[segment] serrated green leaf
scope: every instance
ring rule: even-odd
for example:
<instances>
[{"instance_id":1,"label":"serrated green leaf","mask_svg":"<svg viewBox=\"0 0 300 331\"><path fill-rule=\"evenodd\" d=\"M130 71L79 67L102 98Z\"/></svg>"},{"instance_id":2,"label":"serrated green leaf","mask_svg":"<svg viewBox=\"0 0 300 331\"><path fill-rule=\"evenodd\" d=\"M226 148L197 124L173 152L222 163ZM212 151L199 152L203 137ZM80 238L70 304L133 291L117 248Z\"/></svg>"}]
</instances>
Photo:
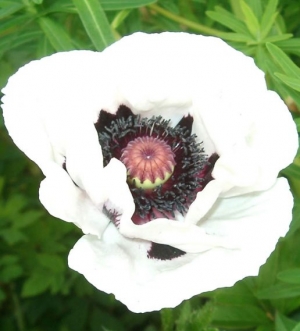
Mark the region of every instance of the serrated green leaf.
<instances>
[{"instance_id":1,"label":"serrated green leaf","mask_svg":"<svg viewBox=\"0 0 300 331\"><path fill-rule=\"evenodd\" d=\"M51 44L56 51L67 51L72 50L75 48L72 42L71 38L60 24L57 23L53 20L47 17L42 17L38 19L38 21L40 26L43 31Z\"/></svg>"},{"instance_id":2,"label":"serrated green leaf","mask_svg":"<svg viewBox=\"0 0 300 331\"><path fill-rule=\"evenodd\" d=\"M248 28L248 29L252 36L259 40L260 38L260 34L259 36L260 30L260 25L257 19L257 18L252 10L244 0L240 0L240 2L241 8L244 14L245 22Z\"/></svg>"},{"instance_id":3,"label":"serrated green leaf","mask_svg":"<svg viewBox=\"0 0 300 331\"><path fill-rule=\"evenodd\" d=\"M101 0L99 1L104 11L109 11L119 10L136 8L140 7L155 3L158 1L156 0Z\"/></svg>"},{"instance_id":4,"label":"serrated green leaf","mask_svg":"<svg viewBox=\"0 0 300 331\"><path fill-rule=\"evenodd\" d=\"M238 33L245 35L249 35L248 31L244 23L238 19L236 17L226 10L216 5L215 10L217 11L208 11L207 10L206 15L212 19L225 26Z\"/></svg>"},{"instance_id":5,"label":"serrated green leaf","mask_svg":"<svg viewBox=\"0 0 300 331\"><path fill-rule=\"evenodd\" d=\"M0 9L0 19L3 19L19 11L25 7L24 4L20 3L13 3L12 1L11 5L6 7L2 9Z\"/></svg>"},{"instance_id":6,"label":"serrated green leaf","mask_svg":"<svg viewBox=\"0 0 300 331\"><path fill-rule=\"evenodd\" d=\"M284 83L292 88L297 91L300 92L300 76L297 78L290 77L286 75L278 73L275 73L275 76L279 78Z\"/></svg>"},{"instance_id":7,"label":"serrated green leaf","mask_svg":"<svg viewBox=\"0 0 300 331\"><path fill-rule=\"evenodd\" d=\"M269 0L262 17L261 22L261 38L263 39L267 36L271 29L274 23L278 13L276 11L278 3L278 0Z\"/></svg>"},{"instance_id":8,"label":"serrated green leaf","mask_svg":"<svg viewBox=\"0 0 300 331\"><path fill-rule=\"evenodd\" d=\"M114 42L115 40L114 36L107 18L103 9L100 4L97 0L72 0L74 4L78 11L80 18L87 33L94 45L97 50L101 51Z\"/></svg>"},{"instance_id":9,"label":"serrated green leaf","mask_svg":"<svg viewBox=\"0 0 300 331\"><path fill-rule=\"evenodd\" d=\"M300 295L300 285L279 284L276 284L276 285L263 289L257 292L256 295L258 299L269 299L267 300L280 299L291 298L296 297Z\"/></svg>"},{"instance_id":10,"label":"serrated green leaf","mask_svg":"<svg viewBox=\"0 0 300 331\"><path fill-rule=\"evenodd\" d=\"M279 272L277 276L278 279L286 283L293 284L299 284L300 286L300 268L293 268L295 269L291 269Z\"/></svg>"},{"instance_id":11,"label":"serrated green leaf","mask_svg":"<svg viewBox=\"0 0 300 331\"><path fill-rule=\"evenodd\" d=\"M267 42L266 46L271 55L284 72L286 74L291 77L298 78L300 75L300 70L292 61L280 48L273 44Z\"/></svg>"}]
</instances>

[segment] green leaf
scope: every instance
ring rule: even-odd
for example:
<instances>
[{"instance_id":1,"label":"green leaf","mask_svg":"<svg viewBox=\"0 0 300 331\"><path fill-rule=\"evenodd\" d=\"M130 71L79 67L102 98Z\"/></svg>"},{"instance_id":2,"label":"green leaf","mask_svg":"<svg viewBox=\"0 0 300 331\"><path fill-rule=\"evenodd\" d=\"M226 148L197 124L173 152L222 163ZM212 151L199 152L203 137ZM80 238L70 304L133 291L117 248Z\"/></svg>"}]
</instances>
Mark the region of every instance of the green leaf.
<instances>
[{"instance_id":1,"label":"green leaf","mask_svg":"<svg viewBox=\"0 0 300 331\"><path fill-rule=\"evenodd\" d=\"M162 331L173 331L174 329L174 316L173 311L172 309L164 308L166 309L162 309L160 312L162 327Z\"/></svg>"},{"instance_id":2,"label":"green leaf","mask_svg":"<svg viewBox=\"0 0 300 331\"><path fill-rule=\"evenodd\" d=\"M249 31L256 39L260 39L259 33L260 29L260 25L253 11L252 10L244 0L240 0L240 5L245 17L245 22L247 26Z\"/></svg>"},{"instance_id":3,"label":"green leaf","mask_svg":"<svg viewBox=\"0 0 300 331\"><path fill-rule=\"evenodd\" d=\"M300 323L296 323L298 324L291 330L294 331L300 331Z\"/></svg>"},{"instance_id":4,"label":"green leaf","mask_svg":"<svg viewBox=\"0 0 300 331\"><path fill-rule=\"evenodd\" d=\"M264 39L265 44L267 42L268 42L275 43L273 42L278 42L284 40L286 40L291 38L294 36L291 34L282 34L278 35L270 36Z\"/></svg>"},{"instance_id":5,"label":"green leaf","mask_svg":"<svg viewBox=\"0 0 300 331\"><path fill-rule=\"evenodd\" d=\"M300 76L300 70L292 61L280 48L273 44L267 42L266 46L271 55L277 63L287 75L295 78L299 78Z\"/></svg>"},{"instance_id":6,"label":"green leaf","mask_svg":"<svg viewBox=\"0 0 300 331\"><path fill-rule=\"evenodd\" d=\"M101 51L111 44L115 41L115 39L107 18L100 4L97 0L72 0L77 9L81 20L86 31L91 40L98 51Z\"/></svg>"},{"instance_id":7,"label":"green leaf","mask_svg":"<svg viewBox=\"0 0 300 331\"><path fill-rule=\"evenodd\" d=\"M62 26L51 19L47 17L41 17L38 21L41 28L45 34L51 44L56 51L66 51L73 50L74 48L71 38L66 32Z\"/></svg>"},{"instance_id":8,"label":"green leaf","mask_svg":"<svg viewBox=\"0 0 300 331\"><path fill-rule=\"evenodd\" d=\"M293 217L292 221L290 225L290 229L288 233L287 238L293 236L293 238L290 240L294 240L294 238L297 234L296 231L298 231L300 227L300 198L296 196L294 198L294 206L292 211L293 213ZM300 264L297 263L292 265L289 264L287 267L288 269L283 270L283 272L286 271L295 269L299 269L299 266ZM298 179L297 184L299 184L299 180Z\"/></svg>"},{"instance_id":9,"label":"green leaf","mask_svg":"<svg viewBox=\"0 0 300 331\"><path fill-rule=\"evenodd\" d=\"M222 328L250 328L264 324L268 324L269 322L264 310L261 308L257 299L253 293L254 288L256 285L251 277L237 283L231 288L217 290L214 299L214 308L212 314L212 324Z\"/></svg>"},{"instance_id":10,"label":"green leaf","mask_svg":"<svg viewBox=\"0 0 300 331\"><path fill-rule=\"evenodd\" d=\"M47 14L52 13L58 12L59 13L68 13L77 14L78 12L73 4L68 0L62 0L60 1L55 3L48 7L46 12Z\"/></svg>"},{"instance_id":11,"label":"green leaf","mask_svg":"<svg viewBox=\"0 0 300 331\"><path fill-rule=\"evenodd\" d=\"M257 292L256 295L258 299L266 299L270 300L277 299L291 298L296 297L300 295L300 285L299 285L277 284L276 285L263 289Z\"/></svg>"},{"instance_id":12,"label":"green leaf","mask_svg":"<svg viewBox=\"0 0 300 331\"><path fill-rule=\"evenodd\" d=\"M292 320L289 318L278 312L277 311L275 318L275 331L291 331L296 326L297 322Z\"/></svg>"},{"instance_id":13,"label":"green leaf","mask_svg":"<svg viewBox=\"0 0 300 331\"><path fill-rule=\"evenodd\" d=\"M296 123L297 131L300 132L300 118L295 118L294 121Z\"/></svg>"},{"instance_id":14,"label":"green leaf","mask_svg":"<svg viewBox=\"0 0 300 331\"><path fill-rule=\"evenodd\" d=\"M22 233L20 231L13 229L5 229L0 232L0 235L7 244L11 246L16 244L17 243L27 241L28 238Z\"/></svg>"},{"instance_id":15,"label":"green leaf","mask_svg":"<svg viewBox=\"0 0 300 331\"><path fill-rule=\"evenodd\" d=\"M236 32L240 34L247 35L249 35L248 31L246 27L243 22L237 19L236 17L226 10L222 8L217 6L215 9L217 11L207 11L206 14L207 16L223 25Z\"/></svg>"},{"instance_id":16,"label":"green leaf","mask_svg":"<svg viewBox=\"0 0 300 331\"><path fill-rule=\"evenodd\" d=\"M19 11L25 7L22 3L13 3L13 1L11 5L4 8L0 10L0 19L6 18L7 17Z\"/></svg>"},{"instance_id":17,"label":"green leaf","mask_svg":"<svg viewBox=\"0 0 300 331\"><path fill-rule=\"evenodd\" d=\"M127 9L136 8L148 5L157 2L157 0L101 0L99 1L103 9L103 10L108 11L120 10Z\"/></svg>"},{"instance_id":18,"label":"green leaf","mask_svg":"<svg viewBox=\"0 0 300 331\"><path fill-rule=\"evenodd\" d=\"M30 43L31 45L34 44L37 39L41 36L41 32L39 31L26 31L23 33L21 33L14 39L10 37L10 42L8 43L9 47L9 50L16 48L25 44ZM0 44L1 42L3 40L0 40ZM0 48L1 50L1 46Z\"/></svg>"},{"instance_id":19,"label":"green leaf","mask_svg":"<svg viewBox=\"0 0 300 331\"><path fill-rule=\"evenodd\" d=\"M16 264L10 264L12 265L8 265L0 270L0 278L1 282L8 283L15 279L19 277L23 274L23 270L22 267Z\"/></svg>"},{"instance_id":20,"label":"green leaf","mask_svg":"<svg viewBox=\"0 0 300 331\"><path fill-rule=\"evenodd\" d=\"M293 284L300 284L300 268L293 268L295 269L291 269L283 271L278 273L277 278L282 281L286 283Z\"/></svg>"},{"instance_id":21,"label":"green leaf","mask_svg":"<svg viewBox=\"0 0 300 331\"><path fill-rule=\"evenodd\" d=\"M122 10L117 13L112 22L111 25L113 29L117 29L123 22L131 12L131 10L127 9L126 10Z\"/></svg>"},{"instance_id":22,"label":"green leaf","mask_svg":"<svg viewBox=\"0 0 300 331\"><path fill-rule=\"evenodd\" d=\"M39 254L37 257L38 261L40 265L55 273L61 273L65 271L65 264L63 260L60 256L52 254L48 254L44 253L46 254Z\"/></svg>"},{"instance_id":23,"label":"green leaf","mask_svg":"<svg viewBox=\"0 0 300 331\"><path fill-rule=\"evenodd\" d=\"M185 301L180 307L180 311L178 317L176 321L177 328L176 331L186 331L188 325L191 318L192 309L191 302L189 301Z\"/></svg>"},{"instance_id":24,"label":"green leaf","mask_svg":"<svg viewBox=\"0 0 300 331\"><path fill-rule=\"evenodd\" d=\"M257 306L249 305L223 305L225 306L216 307L213 314L213 324L224 328L228 327L232 328L232 326L242 328L252 328L264 324L268 323L268 321L265 313L262 309Z\"/></svg>"},{"instance_id":25,"label":"green leaf","mask_svg":"<svg viewBox=\"0 0 300 331\"><path fill-rule=\"evenodd\" d=\"M0 261L0 266L5 265L16 264L19 259L18 256L14 255L2 255Z\"/></svg>"},{"instance_id":26,"label":"green leaf","mask_svg":"<svg viewBox=\"0 0 300 331\"><path fill-rule=\"evenodd\" d=\"M295 178L296 179L300 180L300 166L296 165L298 164L293 163L290 165L283 171L286 176Z\"/></svg>"},{"instance_id":27,"label":"green leaf","mask_svg":"<svg viewBox=\"0 0 300 331\"><path fill-rule=\"evenodd\" d=\"M34 296L40 294L44 292L50 287L51 283L51 274L43 272L39 272L37 271L31 275L24 283L22 288L21 295L23 297L29 297Z\"/></svg>"},{"instance_id":28,"label":"green leaf","mask_svg":"<svg viewBox=\"0 0 300 331\"><path fill-rule=\"evenodd\" d=\"M300 92L300 76L297 78L290 77L286 75L278 73L275 73L275 76L279 78L284 83L292 88L297 91Z\"/></svg>"},{"instance_id":29,"label":"green leaf","mask_svg":"<svg viewBox=\"0 0 300 331\"><path fill-rule=\"evenodd\" d=\"M125 330L120 320L111 314L101 310L99 308L95 307L94 307L90 313L89 321L90 329L92 331L100 331L99 328L100 324L103 330L120 331L126 331Z\"/></svg>"},{"instance_id":30,"label":"green leaf","mask_svg":"<svg viewBox=\"0 0 300 331\"><path fill-rule=\"evenodd\" d=\"M223 40L224 39L230 41L240 42L249 43L249 44L253 43L253 39L247 35L245 35L237 33L229 33L223 32L221 36Z\"/></svg>"},{"instance_id":31,"label":"green leaf","mask_svg":"<svg viewBox=\"0 0 300 331\"><path fill-rule=\"evenodd\" d=\"M278 13L277 14L276 9L278 4L278 0L269 0L262 17L261 24L261 38L263 39L267 36L271 29L274 23Z\"/></svg>"},{"instance_id":32,"label":"green leaf","mask_svg":"<svg viewBox=\"0 0 300 331\"><path fill-rule=\"evenodd\" d=\"M50 55L54 53L54 50L49 41L45 36L42 36L42 37L39 42L38 45L36 52L36 58L41 58Z\"/></svg>"},{"instance_id":33,"label":"green leaf","mask_svg":"<svg viewBox=\"0 0 300 331\"><path fill-rule=\"evenodd\" d=\"M296 55L300 56L300 38L290 38L292 39L276 42L276 44L279 48L288 53L296 54Z\"/></svg>"},{"instance_id":34,"label":"green leaf","mask_svg":"<svg viewBox=\"0 0 300 331\"><path fill-rule=\"evenodd\" d=\"M2 21L0 27L0 33L6 32L7 33L10 31L12 33L18 29L16 28L19 28L25 25L30 19L29 15L26 15L22 14L24 15L19 15L15 17L10 17L9 20Z\"/></svg>"},{"instance_id":35,"label":"green leaf","mask_svg":"<svg viewBox=\"0 0 300 331\"><path fill-rule=\"evenodd\" d=\"M250 7L253 11L254 15L260 20L261 20L262 14L263 13L262 2L261 0L246 0L246 2Z\"/></svg>"},{"instance_id":36,"label":"green leaf","mask_svg":"<svg viewBox=\"0 0 300 331\"><path fill-rule=\"evenodd\" d=\"M281 82L278 77L277 77L273 74L278 71L278 67L275 62L271 56L270 52L268 52L268 54L271 59L266 58L265 62L265 66L271 78L271 80L269 83L273 90L277 91L281 96L284 99L288 97L291 97L297 106L298 107L300 108L300 94L286 85ZM284 171L285 172L286 168Z\"/></svg>"}]
</instances>

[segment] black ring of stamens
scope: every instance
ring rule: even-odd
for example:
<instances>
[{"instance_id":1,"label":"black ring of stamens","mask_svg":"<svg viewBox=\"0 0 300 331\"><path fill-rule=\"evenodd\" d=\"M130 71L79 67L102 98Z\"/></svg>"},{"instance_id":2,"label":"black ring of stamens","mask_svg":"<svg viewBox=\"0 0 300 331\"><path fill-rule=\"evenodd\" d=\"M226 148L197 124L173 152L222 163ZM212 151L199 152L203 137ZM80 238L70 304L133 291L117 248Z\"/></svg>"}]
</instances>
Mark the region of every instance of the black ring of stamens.
<instances>
[{"instance_id":1,"label":"black ring of stamens","mask_svg":"<svg viewBox=\"0 0 300 331\"><path fill-rule=\"evenodd\" d=\"M205 179L197 175L203 170L208 161L201 144L196 141L196 135L191 134L192 116L184 117L175 128L170 126L170 121L164 119L160 116L148 119L134 114L126 107L122 106L115 116L101 110L103 114L101 119L101 113L98 124L102 126L98 129L99 140L102 148L104 163L105 167L113 157L120 159L122 154L122 150L126 147L129 142L139 137L150 136L164 140L170 147L175 156L176 165L172 176L162 185L158 186L152 190L146 190L139 188L128 182L136 207L136 213L132 220L142 224L160 215L167 218L175 218L175 211L185 214L189 206L194 200L197 194L205 184Z\"/></svg>"}]
</instances>

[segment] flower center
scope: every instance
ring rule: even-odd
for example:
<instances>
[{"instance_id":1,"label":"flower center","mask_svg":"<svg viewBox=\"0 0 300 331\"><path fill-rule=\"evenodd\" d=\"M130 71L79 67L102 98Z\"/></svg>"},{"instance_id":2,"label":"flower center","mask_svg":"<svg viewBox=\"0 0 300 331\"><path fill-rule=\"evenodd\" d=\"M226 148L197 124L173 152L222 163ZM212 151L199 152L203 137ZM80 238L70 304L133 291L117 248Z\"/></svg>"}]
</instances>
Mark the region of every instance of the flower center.
<instances>
[{"instance_id":1,"label":"flower center","mask_svg":"<svg viewBox=\"0 0 300 331\"><path fill-rule=\"evenodd\" d=\"M128 171L128 181L136 187L141 188L146 190L154 188L165 183L171 176L174 170L175 163L174 154L169 145L161 139L147 136L143 137L139 137L129 142L127 146L122 150L122 154L120 159L125 165Z\"/></svg>"},{"instance_id":2,"label":"flower center","mask_svg":"<svg viewBox=\"0 0 300 331\"><path fill-rule=\"evenodd\" d=\"M189 115L183 117L174 127L170 125L170 120L166 120L159 116L148 118L136 115L127 107L122 104L114 115L102 109L95 127L98 133L103 155L103 165L106 166L112 158L119 159L127 168L127 182L135 204L135 210L132 220L136 225L144 224L156 218L163 218L176 219L176 212L185 215L190 205L195 199L198 194L212 178L211 173L218 156L213 154L208 158L205 154L201 143L197 141L196 135L192 133L193 117Z\"/></svg>"}]
</instances>

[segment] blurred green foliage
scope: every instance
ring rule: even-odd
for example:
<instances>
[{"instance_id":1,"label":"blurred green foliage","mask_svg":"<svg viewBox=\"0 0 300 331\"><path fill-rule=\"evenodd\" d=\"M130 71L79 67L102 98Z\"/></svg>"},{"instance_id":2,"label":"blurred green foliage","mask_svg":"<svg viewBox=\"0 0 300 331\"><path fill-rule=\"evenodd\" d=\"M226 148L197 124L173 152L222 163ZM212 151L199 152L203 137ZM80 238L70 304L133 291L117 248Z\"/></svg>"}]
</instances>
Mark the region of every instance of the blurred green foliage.
<instances>
[{"instance_id":1,"label":"blurred green foliage","mask_svg":"<svg viewBox=\"0 0 300 331\"><path fill-rule=\"evenodd\" d=\"M276 250L262 268L258 277L244 279L231 288L218 290L198 296L173 309L164 309L159 313L133 314L111 296L97 291L80 275L67 268L67 254L81 235L80 231L72 225L53 218L43 209L38 201L38 187L42 177L39 169L14 146L6 131L1 118L0 126L0 331L128 331L132 330L145 331L212 331L220 329L271 331L300 331L300 155L297 156L293 164L281 173L290 180L295 198L294 216L289 234L279 242ZM78 49L101 50L123 36L135 32L184 31L220 37L237 49L254 58L257 64L265 73L268 86L280 94L292 111L299 132L300 129L300 20L300 4L297 0L65 0L0 0L0 88L5 85L9 76L25 63L59 51Z\"/></svg>"}]
</instances>

